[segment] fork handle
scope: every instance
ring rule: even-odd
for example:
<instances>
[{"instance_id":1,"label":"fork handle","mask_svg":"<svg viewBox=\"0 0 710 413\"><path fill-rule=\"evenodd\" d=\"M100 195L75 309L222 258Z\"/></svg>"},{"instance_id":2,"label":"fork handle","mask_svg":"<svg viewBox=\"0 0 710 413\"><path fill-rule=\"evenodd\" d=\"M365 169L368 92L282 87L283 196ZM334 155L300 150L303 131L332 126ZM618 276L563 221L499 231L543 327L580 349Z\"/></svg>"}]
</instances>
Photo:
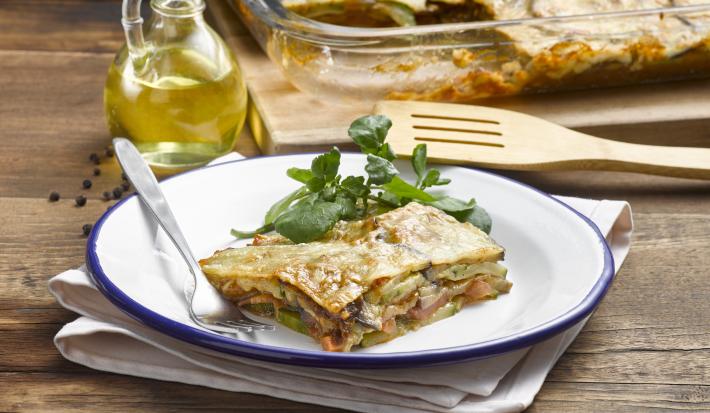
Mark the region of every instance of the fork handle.
<instances>
[{"instance_id":1,"label":"fork handle","mask_svg":"<svg viewBox=\"0 0 710 413\"><path fill-rule=\"evenodd\" d=\"M636 144L595 138L597 142L596 148L589 148L594 157L580 162L588 163L585 169L611 170L642 173L683 178L689 178L710 180L710 148L678 147Z\"/></svg>"},{"instance_id":2,"label":"fork handle","mask_svg":"<svg viewBox=\"0 0 710 413\"><path fill-rule=\"evenodd\" d=\"M186 277L183 290L188 305L187 309L193 322L206 329L217 332L231 334L242 332L273 330L273 326L249 320L234 306L230 302L222 300L218 291L210 285L201 268L197 262L159 186L156 178L134 145L125 138L113 138L113 144L119 163L139 195L141 200L153 214L157 221L174 244L189 268L191 278ZM217 308L213 304L222 302L226 307ZM202 311L208 309L209 313Z\"/></svg>"},{"instance_id":3,"label":"fork handle","mask_svg":"<svg viewBox=\"0 0 710 413\"><path fill-rule=\"evenodd\" d=\"M165 232L172 241L187 264L196 282L200 279L196 274L201 274L201 270L167 202L159 186L155 176L135 146L128 140L124 138L113 138L113 144L115 153L122 168L141 199L152 213Z\"/></svg>"}]
</instances>

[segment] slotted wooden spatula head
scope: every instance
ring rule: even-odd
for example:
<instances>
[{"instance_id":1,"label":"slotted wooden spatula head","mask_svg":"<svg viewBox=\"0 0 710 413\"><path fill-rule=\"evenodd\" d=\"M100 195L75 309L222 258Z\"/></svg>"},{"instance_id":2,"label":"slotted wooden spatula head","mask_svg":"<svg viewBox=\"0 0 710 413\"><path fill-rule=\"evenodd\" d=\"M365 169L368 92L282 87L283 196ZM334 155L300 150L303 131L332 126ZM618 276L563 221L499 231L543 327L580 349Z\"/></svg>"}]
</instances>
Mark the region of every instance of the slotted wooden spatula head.
<instances>
[{"instance_id":1,"label":"slotted wooden spatula head","mask_svg":"<svg viewBox=\"0 0 710 413\"><path fill-rule=\"evenodd\" d=\"M387 138L396 155L409 158L415 146L422 143L427 144L428 156L432 161L443 163L468 164L487 168L517 170L561 170L584 169L628 171L691 178L710 179L710 149L670 147L633 144L603 139L580 133L536 117L517 112L483 106L407 101L383 101L375 104L375 113L388 116L393 124Z\"/></svg>"}]
</instances>

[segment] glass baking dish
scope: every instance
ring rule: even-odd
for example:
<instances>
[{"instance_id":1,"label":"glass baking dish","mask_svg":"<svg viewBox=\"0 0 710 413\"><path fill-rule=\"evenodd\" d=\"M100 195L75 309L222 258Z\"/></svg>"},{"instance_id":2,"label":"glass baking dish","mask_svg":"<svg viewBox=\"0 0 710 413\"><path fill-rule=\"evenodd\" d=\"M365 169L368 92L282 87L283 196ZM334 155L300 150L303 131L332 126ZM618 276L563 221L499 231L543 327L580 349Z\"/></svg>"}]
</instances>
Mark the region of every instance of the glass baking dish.
<instances>
[{"instance_id":1,"label":"glass baking dish","mask_svg":"<svg viewBox=\"0 0 710 413\"><path fill-rule=\"evenodd\" d=\"M710 76L710 4L567 16L442 24L386 28L361 28L332 25L305 18L284 8L278 0L229 0L264 50L296 87L324 98L374 100L381 98L442 101L469 101L482 98L559 90L581 89L704 77Z\"/></svg>"}]
</instances>

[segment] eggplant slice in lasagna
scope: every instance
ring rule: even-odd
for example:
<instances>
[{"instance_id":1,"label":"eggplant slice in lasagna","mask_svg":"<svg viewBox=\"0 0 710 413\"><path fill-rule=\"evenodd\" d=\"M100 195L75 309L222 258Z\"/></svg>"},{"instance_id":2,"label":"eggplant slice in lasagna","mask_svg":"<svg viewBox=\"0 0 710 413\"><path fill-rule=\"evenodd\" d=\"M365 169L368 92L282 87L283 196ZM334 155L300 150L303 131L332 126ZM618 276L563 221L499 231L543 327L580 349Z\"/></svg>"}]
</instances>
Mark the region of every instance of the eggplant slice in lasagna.
<instances>
[{"instance_id":1,"label":"eggplant slice in lasagna","mask_svg":"<svg viewBox=\"0 0 710 413\"><path fill-rule=\"evenodd\" d=\"M340 222L321 239L310 243L295 244L280 235L257 236L250 246L219 251L209 258L199 261L210 283L225 297L246 310L265 316L273 317L286 326L314 338L328 351L350 351L354 346L367 347L390 340L420 327L453 315L464 305L497 297L499 293L507 293L512 285L506 278L507 269L498 263L504 257L504 250L487 235L469 223L462 223L438 209L416 203L410 203L403 207L359 221Z\"/></svg>"}]
</instances>

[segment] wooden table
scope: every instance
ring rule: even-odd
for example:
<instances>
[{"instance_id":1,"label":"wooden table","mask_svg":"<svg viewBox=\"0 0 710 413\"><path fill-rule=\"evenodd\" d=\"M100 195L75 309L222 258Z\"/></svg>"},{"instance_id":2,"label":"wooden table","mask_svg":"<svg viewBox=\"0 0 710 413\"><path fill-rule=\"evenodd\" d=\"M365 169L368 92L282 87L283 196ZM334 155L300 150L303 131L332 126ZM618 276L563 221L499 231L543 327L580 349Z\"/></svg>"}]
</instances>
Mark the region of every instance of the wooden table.
<instances>
[{"instance_id":1,"label":"wooden table","mask_svg":"<svg viewBox=\"0 0 710 413\"><path fill-rule=\"evenodd\" d=\"M0 411L176 411L211 410L332 412L336 410L261 396L227 392L99 372L65 361L52 344L54 334L77 315L60 308L46 290L49 277L83 262L85 243L81 225L95 221L110 203L101 200L101 193L121 183L115 159L102 157L101 176L94 178L88 157L91 152L102 153L109 140L102 114L102 83L114 52L122 42L118 1L1 0L0 5ZM514 173L507 174L549 192L568 195L629 200L635 210L636 228L632 250L610 291L582 333L552 371L530 411L608 411L627 412L678 409L710 410L710 183L624 174L579 172L575 173ZM247 134L238 143L236 149L249 156L258 152ZM90 199L85 207L75 208L73 198L82 193ZM63 196L58 203L49 203L46 196L55 189ZM93 178L94 188L85 191L80 186L84 178ZM668 144L683 145L677 137L668 136ZM710 124L703 143L710 147Z\"/></svg>"}]
</instances>

